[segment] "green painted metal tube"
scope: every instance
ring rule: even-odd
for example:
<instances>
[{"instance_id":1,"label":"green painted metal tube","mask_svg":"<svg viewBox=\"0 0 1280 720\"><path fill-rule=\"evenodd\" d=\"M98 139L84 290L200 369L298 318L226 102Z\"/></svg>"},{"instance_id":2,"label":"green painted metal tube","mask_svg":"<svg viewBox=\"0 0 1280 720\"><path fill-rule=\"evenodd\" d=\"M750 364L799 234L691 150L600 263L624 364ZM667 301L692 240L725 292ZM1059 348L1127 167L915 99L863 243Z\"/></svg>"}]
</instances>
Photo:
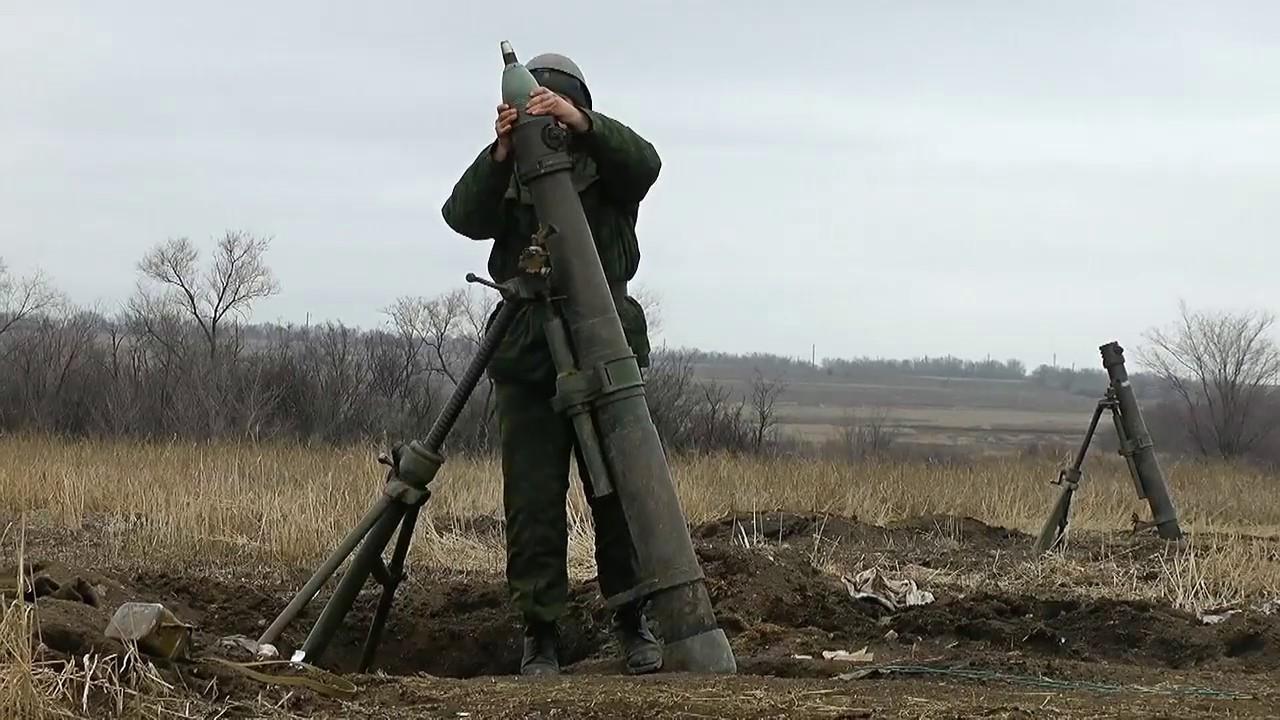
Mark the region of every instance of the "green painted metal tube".
<instances>
[{"instance_id":1,"label":"green painted metal tube","mask_svg":"<svg viewBox=\"0 0 1280 720\"><path fill-rule=\"evenodd\" d=\"M664 669L681 671L735 673L737 664L724 632L717 626L663 448L648 409L638 363L627 342L581 203L568 172L573 164L567 151L568 134L549 117L527 115L522 108L536 82L504 41L503 102L521 109L512 135L517 176L530 189L539 221L552 230L545 242L550 253L555 294L565 296L562 308L579 369L595 374L598 390L592 406L602 450L638 556L641 582L626 593L644 591L664 639Z\"/></svg>"},{"instance_id":2,"label":"green painted metal tube","mask_svg":"<svg viewBox=\"0 0 1280 720\"><path fill-rule=\"evenodd\" d=\"M1141 495L1147 499L1158 534L1165 539L1180 539L1183 534L1178 523L1177 516L1164 476L1155 453L1152 440L1144 420L1127 372L1122 348L1116 341L1099 347L1104 367L1107 371L1118 406L1119 423L1123 428L1128 447L1122 449L1132 461L1131 467L1141 488Z\"/></svg>"}]
</instances>

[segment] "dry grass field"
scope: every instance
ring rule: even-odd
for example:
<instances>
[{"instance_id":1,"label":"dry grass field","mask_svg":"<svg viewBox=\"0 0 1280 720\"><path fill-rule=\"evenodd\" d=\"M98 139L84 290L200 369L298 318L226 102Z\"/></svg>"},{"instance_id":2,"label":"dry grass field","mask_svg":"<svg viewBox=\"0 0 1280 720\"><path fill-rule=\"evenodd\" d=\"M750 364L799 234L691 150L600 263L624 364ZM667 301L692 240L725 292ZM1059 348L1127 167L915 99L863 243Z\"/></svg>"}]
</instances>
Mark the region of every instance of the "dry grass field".
<instances>
[{"instance_id":1,"label":"dry grass field","mask_svg":"<svg viewBox=\"0 0 1280 720\"><path fill-rule=\"evenodd\" d=\"M609 656L601 605L593 593L592 533L580 491L571 491L570 567L576 584L567 640L576 672L553 691L511 680L464 680L508 673L518 633L503 596L499 472L493 461L448 460L415 538L411 578L395 611L387 650L390 677L360 677L364 693L353 702L318 699L298 690L172 675L80 635L64 648L45 635L63 602L43 598L34 606L6 596L1 632L0 702L17 717L130 715L145 717L649 717L658 708L683 717L927 717L984 714L999 717L1112 717L1178 707L1186 717L1250 714L1276 701L1265 678L1280 668L1280 620L1257 609L1280 596L1280 479L1245 466L1164 461L1189 541L1172 546L1126 531L1132 514L1147 515L1118 457L1090 457L1067 548L1041 559L1028 549L1055 492L1056 461L1050 458L986 457L946 464L697 457L673 459L673 469L714 600L745 670L733 680L684 678L629 682L602 668ZM199 626L205 652L232 632L254 636L374 499L383 478L374 447L316 448L288 445L92 442L0 437L0 530L7 559L27 558L111 588L93 620L125 598L162 601ZM944 661L1022 677L1061 676L1077 684L1023 691L997 680L830 679L842 669L793 658L839 645L851 651L869 645L886 662ZM872 567L913 580L939 597L936 604L887 618L856 611L839 578ZM1218 688L1188 700L1171 691L1139 692L1168 682ZM1197 615L1224 606L1243 611L1220 626L1200 623ZM1088 682L1124 682L1126 690L1088 691ZM45 640L36 652L26 640L32 631ZM1225 687L1250 696L1229 699Z\"/></svg>"},{"instance_id":2,"label":"dry grass field","mask_svg":"<svg viewBox=\"0 0 1280 720\"><path fill-rule=\"evenodd\" d=\"M910 376L892 376L876 381L860 381L809 370L798 370L778 377L785 386L776 408L782 432L807 440L820 441L836 436L850 423L876 419L892 432L895 444L922 449L957 449L972 453L999 454L1045 444L1057 446L1078 443L1097 399L1040 386L1028 380L1004 380ZM697 367L697 376L731 387L739 398L748 393L752 375L749 366L706 363Z\"/></svg>"}]
</instances>

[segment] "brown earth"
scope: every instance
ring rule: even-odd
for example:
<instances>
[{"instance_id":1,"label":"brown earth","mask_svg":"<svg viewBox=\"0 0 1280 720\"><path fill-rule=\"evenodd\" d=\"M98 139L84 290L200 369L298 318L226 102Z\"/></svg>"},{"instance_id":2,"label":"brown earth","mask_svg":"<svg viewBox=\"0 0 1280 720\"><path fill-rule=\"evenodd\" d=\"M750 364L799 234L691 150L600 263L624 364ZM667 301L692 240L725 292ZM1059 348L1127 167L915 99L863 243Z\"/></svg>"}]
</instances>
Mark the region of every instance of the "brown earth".
<instances>
[{"instance_id":1,"label":"brown earth","mask_svg":"<svg viewBox=\"0 0 1280 720\"><path fill-rule=\"evenodd\" d=\"M980 564L987 553L1025 553L1026 535L942 515L879 528L850 519L771 514L727 519L698 528L693 535L718 616L739 657L740 675L734 678L660 676L633 679L622 675L608 631L608 615L593 581L576 583L561 635L568 677L534 682L511 676L519 664L520 627L501 578L431 574L414 577L401 589L383 641L377 670L391 677L351 676L363 688L354 706L263 685L209 666L181 666L174 672L219 683L186 683L217 703L246 702L261 695L285 699L292 712L316 716L479 717L653 717L656 711L687 717L867 717L984 716L996 717L1115 716L1252 714L1275 703L1271 680L1280 670L1280 616L1247 611L1216 625L1205 625L1195 615L1151 602L979 590L967 594L934 587L936 602L891 613L877 604L853 600L838 577L814 566L822 542L839 544L839 557L851 564L892 553L912 563L944 563L963 557ZM218 639L235 634L255 638L289 599L298 584L244 581L162 569L107 573L50 562L37 573L64 587L92 587L91 598L36 600L39 638L52 658L122 650L101 634L113 610L126 600L159 601L195 627L197 653L219 655ZM368 589L328 650L325 665L341 672L352 672L377 594ZM911 666L866 679L832 680L835 675L867 666L820 660L823 650L855 651L865 647L875 654L875 665ZM1254 700L1149 691L1170 682L1247 692ZM281 639L284 656L300 643L324 600L323 594ZM1079 687L1081 683L1113 683L1147 688ZM953 559L941 538L955 543ZM1045 677L1077 684L1054 686Z\"/></svg>"}]
</instances>

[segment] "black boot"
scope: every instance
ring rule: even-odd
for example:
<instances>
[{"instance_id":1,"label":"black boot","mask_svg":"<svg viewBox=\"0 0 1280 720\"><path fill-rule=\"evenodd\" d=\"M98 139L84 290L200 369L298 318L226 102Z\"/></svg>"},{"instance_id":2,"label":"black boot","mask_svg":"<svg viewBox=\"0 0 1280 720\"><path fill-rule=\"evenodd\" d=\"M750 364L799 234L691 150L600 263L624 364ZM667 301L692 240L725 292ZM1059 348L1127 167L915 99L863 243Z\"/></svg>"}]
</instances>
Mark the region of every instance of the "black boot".
<instances>
[{"instance_id":1,"label":"black boot","mask_svg":"<svg viewBox=\"0 0 1280 720\"><path fill-rule=\"evenodd\" d=\"M638 604L630 604L619 608L615 613L613 619L613 631L626 662L627 671L632 674L642 674L655 672L662 667L662 648L650 630L645 617Z\"/></svg>"},{"instance_id":2,"label":"black boot","mask_svg":"<svg viewBox=\"0 0 1280 720\"><path fill-rule=\"evenodd\" d=\"M557 675L560 671L557 652L558 630L555 623L531 622L526 625L524 634L523 655L521 663L521 675Z\"/></svg>"}]
</instances>

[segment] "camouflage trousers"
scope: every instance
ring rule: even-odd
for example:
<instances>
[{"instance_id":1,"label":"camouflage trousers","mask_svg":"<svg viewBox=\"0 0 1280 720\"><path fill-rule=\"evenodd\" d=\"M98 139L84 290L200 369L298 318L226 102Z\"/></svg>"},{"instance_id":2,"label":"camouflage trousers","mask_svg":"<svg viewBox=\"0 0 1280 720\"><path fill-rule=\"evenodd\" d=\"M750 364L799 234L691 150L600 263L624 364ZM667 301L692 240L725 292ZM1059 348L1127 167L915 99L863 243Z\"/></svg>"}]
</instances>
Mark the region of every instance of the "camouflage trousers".
<instances>
[{"instance_id":1,"label":"camouflage trousers","mask_svg":"<svg viewBox=\"0 0 1280 720\"><path fill-rule=\"evenodd\" d=\"M570 454L575 457L595 529L595 552L600 590L607 597L632 587L636 583L635 555L616 494L595 499L570 421L549 404L555 388L548 385L499 382L495 386L500 435L507 559L506 572L510 596L526 621L557 621L566 611L568 595L567 558L568 527L566 502L570 475Z\"/></svg>"}]
</instances>

